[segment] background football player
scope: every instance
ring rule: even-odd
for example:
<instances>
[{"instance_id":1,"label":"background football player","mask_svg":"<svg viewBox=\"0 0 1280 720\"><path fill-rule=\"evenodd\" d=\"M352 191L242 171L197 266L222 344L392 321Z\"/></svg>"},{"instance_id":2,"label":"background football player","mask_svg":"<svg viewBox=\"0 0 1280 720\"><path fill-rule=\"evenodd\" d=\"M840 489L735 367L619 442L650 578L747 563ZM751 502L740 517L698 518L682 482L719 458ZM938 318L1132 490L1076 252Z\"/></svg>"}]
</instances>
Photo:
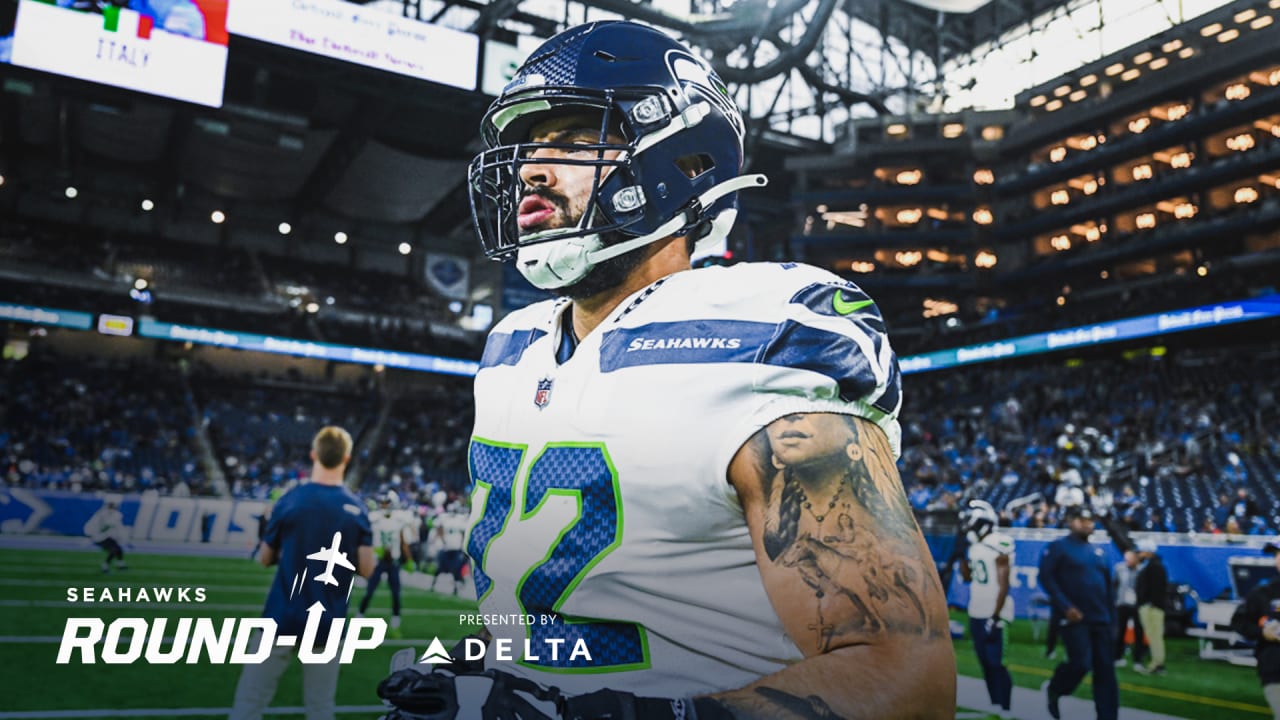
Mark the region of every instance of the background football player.
<instances>
[{"instance_id":1,"label":"background football player","mask_svg":"<svg viewBox=\"0 0 1280 720\"><path fill-rule=\"evenodd\" d=\"M481 122L487 148L468 169L475 224L488 256L511 259L532 284L561 296L509 314L490 334L475 383L476 419L468 458L475 486L467 549L483 614L551 617L544 625L494 625L483 676L456 665L429 674L406 668L383 682L379 692L407 718L423 707L453 707L456 717L498 717L512 707L520 717L619 718L750 717L953 718L956 674L943 591L897 475L901 376L879 310L858 287L818 268L792 263L690 269L694 246L723 240L735 220L737 191L765 184L762 175L743 175L743 121L720 79L702 57L660 32L632 22L597 22L568 29L533 52ZM500 660L500 648L527 644L539 656ZM591 652L586 658L567 651L581 641Z\"/></svg>"},{"instance_id":2,"label":"background football player","mask_svg":"<svg viewBox=\"0 0 1280 720\"><path fill-rule=\"evenodd\" d=\"M407 531L404 517L396 512L399 498L394 490L388 490L378 498L379 509L370 516L375 553L378 559L372 575L368 579L365 593L359 607L359 616L363 618L384 574L387 578L392 600L392 616L389 626L389 636L398 637L401 623L401 592L400 567L403 562L412 562L406 535Z\"/></svg>"},{"instance_id":3,"label":"background football player","mask_svg":"<svg viewBox=\"0 0 1280 720\"><path fill-rule=\"evenodd\" d=\"M1015 543L1011 537L997 531L998 515L990 504L981 500L971 500L966 515L968 550L961 566L962 577L970 584L968 611L974 648L982 669L991 703L1004 711L1009 711L1013 684L1011 676L1003 661L1005 636L1004 629L1014 619L1014 603L1009 597L1011 567Z\"/></svg>"}]
</instances>

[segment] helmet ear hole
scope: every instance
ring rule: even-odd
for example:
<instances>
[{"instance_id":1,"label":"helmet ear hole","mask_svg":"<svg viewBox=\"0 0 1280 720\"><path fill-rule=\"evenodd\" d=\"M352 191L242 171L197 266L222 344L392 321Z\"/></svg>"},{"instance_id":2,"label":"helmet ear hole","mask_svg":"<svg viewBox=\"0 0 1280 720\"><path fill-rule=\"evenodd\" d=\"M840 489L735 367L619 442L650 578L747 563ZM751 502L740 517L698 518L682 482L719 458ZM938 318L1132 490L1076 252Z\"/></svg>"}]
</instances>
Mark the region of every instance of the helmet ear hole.
<instances>
[{"instance_id":1,"label":"helmet ear hole","mask_svg":"<svg viewBox=\"0 0 1280 720\"><path fill-rule=\"evenodd\" d=\"M715 162L711 155L704 153L686 155L676 159L676 165L688 178L694 179L709 171L715 167Z\"/></svg>"}]
</instances>

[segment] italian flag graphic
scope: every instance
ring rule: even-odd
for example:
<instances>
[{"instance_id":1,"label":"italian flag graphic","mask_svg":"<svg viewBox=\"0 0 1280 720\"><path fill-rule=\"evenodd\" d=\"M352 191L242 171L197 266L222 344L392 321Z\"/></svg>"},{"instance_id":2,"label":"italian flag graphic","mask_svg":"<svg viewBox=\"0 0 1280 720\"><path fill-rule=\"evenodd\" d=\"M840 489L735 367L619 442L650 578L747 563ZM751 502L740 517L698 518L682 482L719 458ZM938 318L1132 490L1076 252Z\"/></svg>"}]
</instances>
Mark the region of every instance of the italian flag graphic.
<instances>
[{"instance_id":1,"label":"italian flag graphic","mask_svg":"<svg viewBox=\"0 0 1280 720\"><path fill-rule=\"evenodd\" d=\"M120 32L143 39L150 39L154 24L154 18L112 5L103 8L104 24L104 30L111 32Z\"/></svg>"}]
</instances>

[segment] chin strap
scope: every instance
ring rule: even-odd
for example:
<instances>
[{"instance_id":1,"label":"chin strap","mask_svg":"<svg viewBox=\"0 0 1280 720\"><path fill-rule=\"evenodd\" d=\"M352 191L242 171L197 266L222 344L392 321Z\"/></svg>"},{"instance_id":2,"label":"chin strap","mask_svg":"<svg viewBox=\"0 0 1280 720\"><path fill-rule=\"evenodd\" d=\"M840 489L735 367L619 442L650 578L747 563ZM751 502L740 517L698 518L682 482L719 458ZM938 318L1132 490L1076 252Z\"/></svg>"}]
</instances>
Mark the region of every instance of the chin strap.
<instances>
[{"instance_id":1,"label":"chin strap","mask_svg":"<svg viewBox=\"0 0 1280 720\"><path fill-rule=\"evenodd\" d=\"M590 252L587 256L588 261L594 265L644 246L652 242L669 236L689 224L688 209L671 219L650 233L621 243ZM728 194L753 187L763 187L768 184L768 178L762 174L751 174L737 177L717 184L695 199L691 204L691 208L704 208L709 207Z\"/></svg>"}]
</instances>

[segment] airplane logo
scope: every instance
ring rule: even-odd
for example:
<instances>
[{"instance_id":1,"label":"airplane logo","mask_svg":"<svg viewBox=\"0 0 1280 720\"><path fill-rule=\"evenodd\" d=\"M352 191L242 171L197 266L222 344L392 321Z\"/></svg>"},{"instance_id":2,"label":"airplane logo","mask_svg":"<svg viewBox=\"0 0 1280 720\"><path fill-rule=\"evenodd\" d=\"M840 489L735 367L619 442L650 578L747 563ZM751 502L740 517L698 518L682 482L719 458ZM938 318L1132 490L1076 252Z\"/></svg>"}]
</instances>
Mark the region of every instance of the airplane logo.
<instances>
[{"instance_id":1,"label":"airplane logo","mask_svg":"<svg viewBox=\"0 0 1280 720\"><path fill-rule=\"evenodd\" d=\"M313 579L326 584L338 586L338 581L334 578L333 569L337 565L349 570L355 569L347 558L346 554L340 550L341 532L335 532L331 547L324 548L307 556L306 560L320 560L326 563L324 572Z\"/></svg>"}]
</instances>

